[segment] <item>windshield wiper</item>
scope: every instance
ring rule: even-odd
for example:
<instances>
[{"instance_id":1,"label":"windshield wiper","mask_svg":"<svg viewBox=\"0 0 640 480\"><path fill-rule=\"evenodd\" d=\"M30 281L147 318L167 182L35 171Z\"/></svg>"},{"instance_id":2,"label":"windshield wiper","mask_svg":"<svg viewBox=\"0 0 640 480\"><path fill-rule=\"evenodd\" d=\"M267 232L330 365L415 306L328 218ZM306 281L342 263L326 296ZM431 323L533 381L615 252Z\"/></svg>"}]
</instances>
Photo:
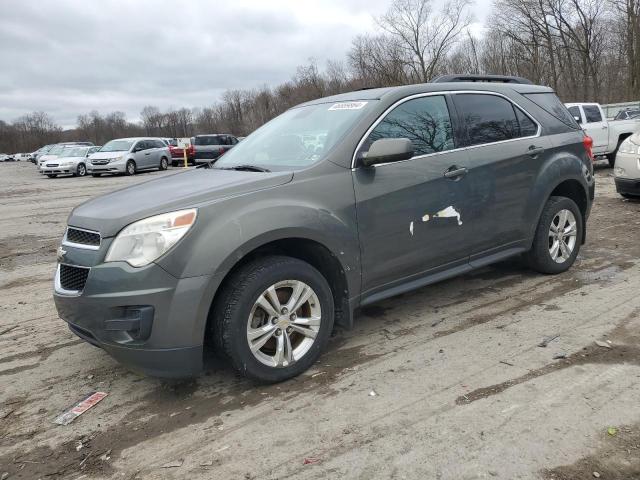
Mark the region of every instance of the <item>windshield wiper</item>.
<instances>
[{"instance_id":1,"label":"windshield wiper","mask_svg":"<svg viewBox=\"0 0 640 480\"><path fill-rule=\"evenodd\" d=\"M270 170L263 167L252 165L247 164L245 165L239 165L231 167L213 167L225 170L247 171L258 172L270 172Z\"/></svg>"}]
</instances>

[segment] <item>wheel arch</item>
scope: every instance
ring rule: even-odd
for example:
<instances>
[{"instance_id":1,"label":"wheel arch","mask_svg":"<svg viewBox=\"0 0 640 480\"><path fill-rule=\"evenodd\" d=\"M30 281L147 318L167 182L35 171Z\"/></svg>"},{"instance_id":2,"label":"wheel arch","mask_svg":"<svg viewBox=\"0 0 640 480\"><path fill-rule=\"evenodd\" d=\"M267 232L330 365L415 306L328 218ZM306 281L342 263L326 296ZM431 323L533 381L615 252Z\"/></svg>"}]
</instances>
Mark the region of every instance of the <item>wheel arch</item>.
<instances>
[{"instance_id":1,"label":"wheel arch","mask_svg":"<svg viewBox=\"0 0 640 480\"><path fill-rule=\"evenodd\" d=\"M253 245L251 249L244 249L245 253L240 256L236 251L228 259L230 265L220 280L210 305L204 332L206 345L210 346L211 342L208 333L211 329L214 307L219 298L223 286L236 271L259 256L282 255L298 259L310 264L322 274L330 285L334 301L334 318L335 324L348 328L352 328L353 320L352 312L349 301L349 286L344 265L327 246L315 239L299 236L290 236L266 241L258 245Z\"/></svg>"}]
</instances>

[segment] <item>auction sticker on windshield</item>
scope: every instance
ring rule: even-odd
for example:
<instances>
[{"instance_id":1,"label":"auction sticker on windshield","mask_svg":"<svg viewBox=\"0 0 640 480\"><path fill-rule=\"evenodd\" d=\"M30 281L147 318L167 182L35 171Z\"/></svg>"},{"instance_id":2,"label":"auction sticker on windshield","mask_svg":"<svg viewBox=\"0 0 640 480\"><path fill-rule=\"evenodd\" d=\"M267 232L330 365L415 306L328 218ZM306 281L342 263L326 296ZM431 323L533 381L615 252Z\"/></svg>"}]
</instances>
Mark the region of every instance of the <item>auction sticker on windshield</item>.
<instances>
[{"instance_id":1,"label":"auction sticker on windshield","mask_svg":"<svg viewBox=\"0 0 640 480\"><path fill-rule=\"evenodd\" d=\"M332 111L337 110L358 110L363 108L368 102L360 101L358 102L345 102L337 103L331 106L328 110Z\"/></svg>"}]
</instances>

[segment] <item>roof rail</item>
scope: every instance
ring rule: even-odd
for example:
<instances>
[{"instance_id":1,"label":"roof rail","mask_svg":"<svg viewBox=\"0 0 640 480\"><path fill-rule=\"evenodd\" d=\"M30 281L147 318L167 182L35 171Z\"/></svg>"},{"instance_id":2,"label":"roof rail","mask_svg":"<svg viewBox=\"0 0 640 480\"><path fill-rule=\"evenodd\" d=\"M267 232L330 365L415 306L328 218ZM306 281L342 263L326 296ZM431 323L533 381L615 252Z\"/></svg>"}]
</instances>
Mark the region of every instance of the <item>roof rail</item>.
<instances>
[{"instance_id":1,"label":"roof rail","mask_svg":"<svg viewBox=\"0 0 640 480\"><path fill-rule=\"evenodd\" d=\"M463 75L457 74L451 75L443 75L431 80L430 83L461 82L486 82L501 83L524 84L532 84L534 83L525 78L516 76L496 75L487 75L465 74Z\"/></svg>"}]
</instances>

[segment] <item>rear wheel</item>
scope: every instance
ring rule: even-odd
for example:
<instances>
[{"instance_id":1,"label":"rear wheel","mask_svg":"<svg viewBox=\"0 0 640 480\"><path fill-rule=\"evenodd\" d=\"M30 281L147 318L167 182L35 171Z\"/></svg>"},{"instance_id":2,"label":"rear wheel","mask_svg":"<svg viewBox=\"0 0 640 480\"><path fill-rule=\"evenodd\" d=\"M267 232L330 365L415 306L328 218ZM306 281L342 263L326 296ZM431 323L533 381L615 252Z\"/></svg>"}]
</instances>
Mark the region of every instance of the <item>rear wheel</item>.
<instances>
[{"instance_id":1,"label":"rear wheel","mask_svg":"<svg viewBox=\"0 0 640 480\"><path fill-rule=\"evenodd\" d=\"M87 172L86 170L86 166L82 163L80 163L77 168L76 173L76 175L81 177L85 176Z\"/></svg>"},{"instance_id":2,"label":"rear wheel","mask_svg":"<svg viewBox=\"0 0 640 480\"><path fill-rule=\"evenodd\" d=\"M133 160L129 160L126 165L126 175L130 175L128 176L135 175L136 173L136 165L134 161Z\"/></svg>"},{"instance_id":3,"label":"rear wheel","mask_svg":"<svg viewBox=\"0 0 640 480\"><path fill-rule=\"evenodd\" d=\"M283 256L272 256L251 262L238 270L225 284L212 312L212 336L217 351L228 358L234 368L244 375L256 380L270 383L283 381L299 374L307 369L317 360L328 340L333 326L334 314L333 297L327 281L314 267L300 260Z\"/></svg>"},{"instance_id":4,"label":"rear wheel","mask_svg":"<svg viewBox=\"0 0 640 480\"><path fill-rule=\"evenodd\" d=\"M547 202L544 208L536 230L532 247L526 256L530 267L539 272L547 274L556 274L568 270L574 263L579 251L583 234L583 221L581 212L574 201L565 197L552 196Z\"/></svg>"},{"instance_id":5,"label":"rear wheel","mask_svg":"<svg viewBox=\"0 0 640 480\"><path fill-rule=\"evenodd\" d=\"M168 166L168 161L166 157L162 157L160 163L160 165L159 170L162 171L167 170Z\"/></svg>"}]
</instances>

